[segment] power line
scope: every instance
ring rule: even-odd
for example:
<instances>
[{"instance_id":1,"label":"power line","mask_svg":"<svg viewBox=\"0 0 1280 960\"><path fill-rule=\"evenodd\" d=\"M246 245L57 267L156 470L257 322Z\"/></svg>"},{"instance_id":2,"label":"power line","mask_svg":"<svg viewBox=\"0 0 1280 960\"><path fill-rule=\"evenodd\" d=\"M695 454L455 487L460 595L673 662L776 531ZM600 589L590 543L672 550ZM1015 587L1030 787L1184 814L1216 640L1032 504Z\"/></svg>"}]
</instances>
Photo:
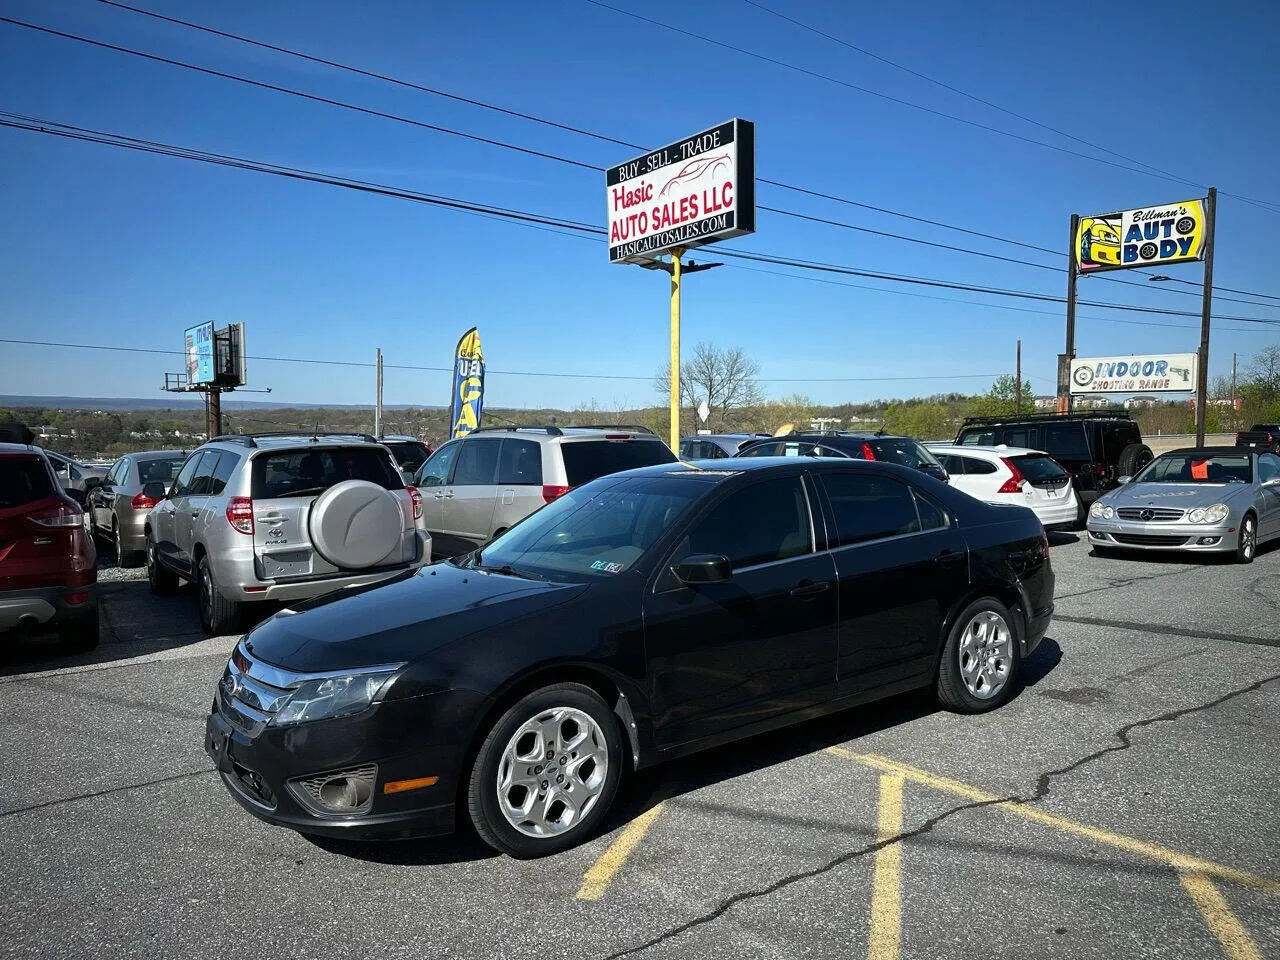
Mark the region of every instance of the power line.
<instances>
[{"instance_id":1,"label":"power line","mask_svg":"<svg viewBox=\"0 0 1280 960\"><path fill-rule=\"evenodd\" d=\"M611 144L642 150L648 149L639 144L524 112L515 110L289 48L148 10L115 0L98 0L104 4L154 19L299 59L510 116ZM766 178L759 178L758 182L812 197L853 206L931 226L1061 257L1060 251L890 209ZM762 210L904 241L1037 268L1055 270L1059 268L882 231L762 205ZM600 171L606 168L536 151L538 156ZM437 132L474 139L470 134L435 126ZM1144 284L1104 275L1106 281L1140 287ZM485 139L486 143L527 152L524 148ZM1161 287L1166 292L1198 296L1193 292ZM1260 296L1280 301L1280 297L1232 290L1237 293ZM1258 306L1270 306L1227 297L1222 299ZM151 55L118 47L111 48L145 57ZM407 118L390 117L410 123L417 123ZM1203 285L1185 280L1181 282L1197 286ZM75 37L89 43L96 41Z\"/></svg>"},{"instance_id":2,"label":"power line","mask_svg":"<svg viewBox=\"0 0 1280 960\"><path fill-rule=\"evenodd\" d=\"M367 182L350 180L314 172L117 135L0 112L0 125L28 131L237 168L341 187L526 223L568 229L591 235L605 236L606 230L588 224L424 194ZM780 257L722 246L717 249L717 256L760 262L823 273L832 273L997 296L1065 304L1065 297L922 277L866 270L837 264ZM1103 309L1179 316L1198 317L1199 312L1082 300L1078 304ZM1219 314L1218 319L1280 326L1280 320Z\"/></svg>"}]
</instances>

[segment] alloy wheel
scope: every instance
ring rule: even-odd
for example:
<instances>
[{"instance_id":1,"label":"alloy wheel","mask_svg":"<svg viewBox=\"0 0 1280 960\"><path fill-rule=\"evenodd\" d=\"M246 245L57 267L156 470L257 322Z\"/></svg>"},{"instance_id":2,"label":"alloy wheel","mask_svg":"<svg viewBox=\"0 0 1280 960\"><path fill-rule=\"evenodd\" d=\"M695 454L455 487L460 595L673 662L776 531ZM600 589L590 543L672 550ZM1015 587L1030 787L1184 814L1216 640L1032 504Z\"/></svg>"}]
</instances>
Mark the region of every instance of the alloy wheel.
<instances>
[{"instance_id":1,"label":"alloy wheel","mask_svg":"<svg viewBox=\"0 0 1280 960\"><path fill-rule=\"evenodd\" d=\"M123 566L123 559L125 554L122 543L122 537L118 522L113 523L113 539L117 562L117 566Z\"/></svg>"},{"instance_id":2,"label":"alloy wheel","mask_svg":"<svg viewBox=\"0 0 1280 960\"><path fill-rule=\"evenodd\" d=\"M214 609L214 588L208 563L202 561L200 565L199 580L199 601L206 625L212 624Z\"/></svg>"},{"instance_id":3,"label":"alloy wheel","mask_svg":"<svg viewBox=\"0 0 1280 960\"><path fill-rule=\"evenodd\" d=\"M1243 520L1240 530L1240 551L1242 556L1247 559L1252 559L1256 546L1256 531L1253 519L1248 517Z\"/></svg>"},{"instance_id":4,"label":"alloy wheel","mask_svg":"<svg viewBox=\"0 0 1280 960\"><path fill-rule=\"evenodd\" d=\"M987 700L999 694L1009 680L1012 663L1012 632L1003 617L994 611L984 610L974 616L965 627L958 646L959 667L966 688L970 694L981 700Z\"/></svg>"},{"instance_id":5,"label":"alloy wheel","mask_svg":"<svg viewBox=\"0 0 1280 960\"><path fill-rule=\"evenodd\" d=\"M608 746L604 733L594 719L584 711L566 705L543 710L523 724L508 741L498 766L496 787L499 809L511 827L530 837L543 838L565 833L581 822L595 805L606 782L608 770Z\"/></svg>"}]
</instances>

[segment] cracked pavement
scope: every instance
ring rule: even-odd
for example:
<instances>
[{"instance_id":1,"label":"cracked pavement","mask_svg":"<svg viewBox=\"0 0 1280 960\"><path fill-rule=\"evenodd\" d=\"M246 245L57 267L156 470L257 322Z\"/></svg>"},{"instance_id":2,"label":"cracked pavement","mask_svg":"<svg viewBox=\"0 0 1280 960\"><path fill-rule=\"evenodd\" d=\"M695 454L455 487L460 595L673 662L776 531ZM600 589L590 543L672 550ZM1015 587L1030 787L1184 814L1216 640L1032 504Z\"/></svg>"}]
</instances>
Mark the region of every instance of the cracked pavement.
<instances>
[{"instance_id":1,"label":"cracked pavement","mask_svg":"<svg viewBox=\"0 0 1280 960\"><path fill-rule=\"evenodd\" d=\"M202 753L202 711L235 638L200 639L190 596L152 599L141 582L121 581L107 588L110 628L99 651L82 659L47 658L40 649L8 650L0 661L0 715L7 751L0 773L0 880L8 895L0 920L5 956L228 957L265 942L290 955L520 957L549 944L560 957L866 957L876 855L890 844L901 847L901 957L1213 957L1224 952L1169 866L1010 814L1001 804L1013 803L1274 880L1280 878L1280 757L1274 747L1280 732L1280 550L1267 551L1252 565L1093 558L1084 543L1061 537L1053 548L1061 616L1023 672L1029 684L1007 707L975 718L937 712L925 696L902 697L674 762L627 781L608 833L558 857L526 862L496 856L468 836L373 846L318 843L253 820L226 796ZM989 799L967 799L906 782L899 835L877 839L878 771L827 752L832 746L883 757L969 786ZM1217 889L1263 956L1280 956L1280 897L1220 882ZM596 902L574 899L583 875L631 820L665 795L665 806Z\"/></svg>"}]
</instances>

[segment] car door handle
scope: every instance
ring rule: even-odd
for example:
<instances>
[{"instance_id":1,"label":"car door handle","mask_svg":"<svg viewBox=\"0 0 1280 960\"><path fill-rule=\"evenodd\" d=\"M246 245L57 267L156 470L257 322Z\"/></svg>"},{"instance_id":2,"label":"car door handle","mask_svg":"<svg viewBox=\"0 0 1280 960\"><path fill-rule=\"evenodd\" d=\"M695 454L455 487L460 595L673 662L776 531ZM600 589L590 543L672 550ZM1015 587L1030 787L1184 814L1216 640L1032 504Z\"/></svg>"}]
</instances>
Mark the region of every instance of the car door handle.
<instances>
[{"instance_id":1,"label":"car door handle","mask_svg":"<svg viewBox=\"0 0 1280 960\"><path fill-rule=\"evenodd\" d=\"M796 598L807 599L814 598L830 589L832 585L830 581L819 581L817 582L804 582L794 587L789 591L789 595Z\"/></svg>"},{"instance_id":2,"label":"car door handle","mask_svg":"<svg viewBox=\"0 0 1280 960\"><path fill-rule=\"evenodd\" d=\"M944 550L934 558L934 562L940 565L947 566L953 565L963 560L964 556L963 554L948 550Z\"/></svg>"},{"instance_id":3,"label":"car door handle","mask_svg":"<svg viewBox=\"0 0 1280 960\"><path fill-rule=\"evenodd\" d=\"M190 511L190 516L193 518L198 518L201 511L197 510Z\"/></svg>"},{"instance_id":4,"label":"car door handle","mask_svg":"<svg viewBox=\"0 0 1280 960\"><path fill-rule=\"evenodd\" d=\"M449 499L453 499L456 495L451 491L440 495L441 498Z\"/></svg>"}]
</instances>

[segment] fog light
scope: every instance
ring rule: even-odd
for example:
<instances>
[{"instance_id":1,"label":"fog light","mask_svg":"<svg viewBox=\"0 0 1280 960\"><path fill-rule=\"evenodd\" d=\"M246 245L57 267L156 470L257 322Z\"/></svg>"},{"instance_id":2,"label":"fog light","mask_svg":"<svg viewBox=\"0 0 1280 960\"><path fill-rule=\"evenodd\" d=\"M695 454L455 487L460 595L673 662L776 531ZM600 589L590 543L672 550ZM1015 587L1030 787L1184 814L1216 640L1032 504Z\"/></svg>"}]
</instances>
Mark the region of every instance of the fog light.
<instances>
[{"instance_id":1,"label":"fog light","mask_svg":"<svg viewBox=\"0 0 1280 960\"><path fill-rule=\"evenodd\" d=\"M289 786L295 796L302 804L313 812L322 815L336 816L366 813L372 805L373 790L377 774L377 765L368 765L360 768L323 774L289 782Z\"/></svg>"},{"instance_id":2,"label":"fog light","mask_svg":"<svg viewBox=\"0 0 1280 960\"><path fill-rule=\"evenodd\" d=\"M1218 543L1221 538L1216 536L1205 536L1199 538L1197 542L1200 545L1213 545Z\"/></svg>"}]
</instances>

